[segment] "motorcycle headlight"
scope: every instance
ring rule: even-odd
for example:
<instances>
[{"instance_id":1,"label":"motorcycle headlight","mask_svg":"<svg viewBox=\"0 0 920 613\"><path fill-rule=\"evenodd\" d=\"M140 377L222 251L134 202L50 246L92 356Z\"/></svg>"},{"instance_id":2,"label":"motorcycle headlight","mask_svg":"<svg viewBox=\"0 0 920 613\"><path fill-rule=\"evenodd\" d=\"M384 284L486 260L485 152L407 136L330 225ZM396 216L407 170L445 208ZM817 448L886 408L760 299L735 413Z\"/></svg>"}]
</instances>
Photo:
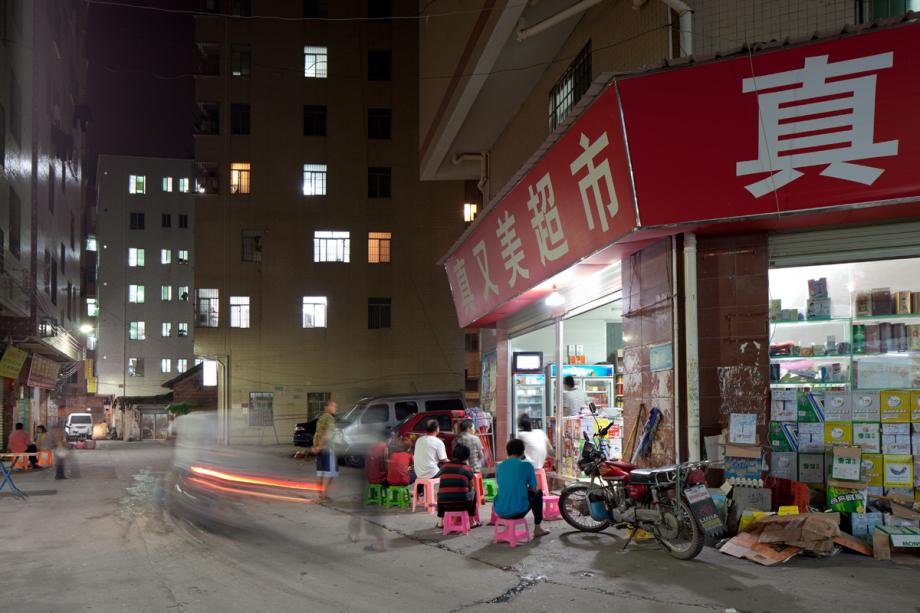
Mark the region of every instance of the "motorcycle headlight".
<instances>
[{"instance_id":1,"label":"motorcycle headlight","mask_svg":"<svg viewBox=\"0 0 920 613\"><path fill-rule=\"evenodd\" d=\"M300 425L296 426L295 425L294 432L296 433L300 433L305 432L306 429L302 426L298 426Z\"/></svg>"}]
</instances>

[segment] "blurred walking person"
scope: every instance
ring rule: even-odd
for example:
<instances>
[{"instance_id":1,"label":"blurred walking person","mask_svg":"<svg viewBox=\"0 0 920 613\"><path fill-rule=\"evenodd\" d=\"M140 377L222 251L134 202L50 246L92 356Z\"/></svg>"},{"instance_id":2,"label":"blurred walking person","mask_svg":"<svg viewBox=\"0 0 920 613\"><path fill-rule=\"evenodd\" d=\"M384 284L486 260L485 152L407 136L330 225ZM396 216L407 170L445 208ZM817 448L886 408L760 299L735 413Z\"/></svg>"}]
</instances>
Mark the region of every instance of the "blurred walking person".
<instances>
[{"instance_id":1,"label":"blurred walking person","mask_svg":"<svg viewBox=\"0 0 920 613\"><path fill-rule=\"evenodd\" d=\"M335 428L335 414L337 410L337 403L332 400L328 400L325 405L323 414L319 418L313 440L313 452L316 456L316 472L320 489L319 500L324 501L329 499L328 492L332 482L338 475L337 460L332 445L332 438Z\"/></svg>"}]
</instances>

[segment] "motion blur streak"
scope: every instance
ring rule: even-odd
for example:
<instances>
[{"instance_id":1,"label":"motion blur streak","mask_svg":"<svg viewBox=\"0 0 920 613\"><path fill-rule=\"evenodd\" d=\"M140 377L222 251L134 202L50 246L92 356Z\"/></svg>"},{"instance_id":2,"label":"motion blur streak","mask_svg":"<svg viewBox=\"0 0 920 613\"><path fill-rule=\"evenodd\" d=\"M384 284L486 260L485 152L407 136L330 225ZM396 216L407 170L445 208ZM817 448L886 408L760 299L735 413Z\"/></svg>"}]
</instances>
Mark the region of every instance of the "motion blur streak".
<instances>
[{"instance_id":1,"label":"motion blur streak","mask_svg":"<svg viewBox=\"0 0 920 613\"><path fill-rule=\"evenodd\" d=\"M200 475L233 482L282 488L312 491L321 491L324 489L317 484L274 479L268 478L263 478L224 472L195 465L190 467L191 472Z\"/></svg>"},{"instance_id":2,"label":"motion blur streak","mask_svg":"<svg viewBox=\"0 0 920 613\"><path fill-rule=\"evenodd\" d=\"M206 488L234 494L241 494L251 496L284 501L303 503L309 503L313 502L312 500L290 496L284 496L223 486L217 484L206 480L189 477L188 480Z\"/></svg>"}]
</instances>

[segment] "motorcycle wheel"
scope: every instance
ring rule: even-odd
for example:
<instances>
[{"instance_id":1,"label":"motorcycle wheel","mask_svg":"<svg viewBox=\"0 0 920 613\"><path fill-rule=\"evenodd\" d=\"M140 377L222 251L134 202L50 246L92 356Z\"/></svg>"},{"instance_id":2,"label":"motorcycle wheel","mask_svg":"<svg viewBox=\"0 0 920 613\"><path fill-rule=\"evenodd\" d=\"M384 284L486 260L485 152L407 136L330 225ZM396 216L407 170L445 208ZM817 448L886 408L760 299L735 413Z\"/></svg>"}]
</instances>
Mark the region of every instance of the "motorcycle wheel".
<instances>
[{"instance_id":1,"label":"motorcycle wheel","mask_svg":"<svg viewBox=\"0 0 920 613\"><path fill-rule=\"evenodd\" d=\"M559 507L562 516L567 523L578 530L586 532L601 532L611 525L610 520L598 521L592 518L588 504L588 491L597 487L586 484L576 484L565 488L560 494Z\"/></svg>"},{"instance_id":2,"label":"motorcycle wheel","mask_svg":"<svg viewBox=\"0 0 920 613\"><path fill-rule=\"evenodd\" d=\"M664 517L664 525L656 528L657 537L662 541L667 548L671 556L681 560L689 560L695 558L702 550L704 543L704 535L698 521L687 503L681 500L681 519L679 523L672 507L668 506L662 506L662 513Z\"/></svg>"}]
</instances>

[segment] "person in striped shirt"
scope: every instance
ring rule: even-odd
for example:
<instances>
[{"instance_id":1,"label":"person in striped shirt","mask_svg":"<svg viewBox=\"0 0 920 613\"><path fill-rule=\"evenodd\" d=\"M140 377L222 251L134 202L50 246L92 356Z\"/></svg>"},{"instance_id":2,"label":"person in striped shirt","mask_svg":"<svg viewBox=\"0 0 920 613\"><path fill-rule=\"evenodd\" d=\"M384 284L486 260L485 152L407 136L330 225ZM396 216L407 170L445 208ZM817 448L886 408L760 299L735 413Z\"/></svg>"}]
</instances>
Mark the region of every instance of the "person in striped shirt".
<instances>
[{"instance_id":1,"label":"person in striped shirt","mask_svg":"<svg viewBox=\"0 0 920 613\"><path fill-rule=\"evenodd\" d=\"M450 511L465 511L469 514L471 527L482 525L474 520L476 505L474 474L468 463L470 456L470 449L463 444L454 444L450 461L442 465L440 471L437 475L440 479L437 500L438 528L442 528L444 513Z\"/></svg>"}]
</instances>

